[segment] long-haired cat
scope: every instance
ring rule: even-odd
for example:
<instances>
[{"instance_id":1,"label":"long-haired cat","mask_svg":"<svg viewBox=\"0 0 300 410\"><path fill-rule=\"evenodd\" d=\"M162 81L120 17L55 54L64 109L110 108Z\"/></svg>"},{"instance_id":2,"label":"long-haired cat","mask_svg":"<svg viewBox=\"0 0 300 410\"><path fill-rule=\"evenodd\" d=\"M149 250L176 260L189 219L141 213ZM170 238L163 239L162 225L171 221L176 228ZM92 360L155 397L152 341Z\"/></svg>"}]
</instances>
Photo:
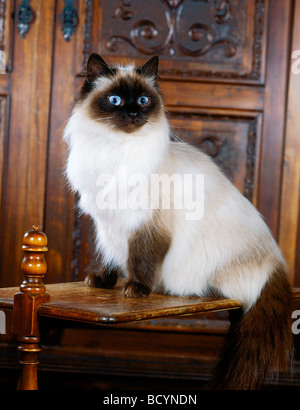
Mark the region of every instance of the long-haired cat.
<instances>
[{"instance_id":1,"label":"long-haired cat","mask_svg":"<svg viewBox=\"0 0 300 410\"><path fill-rule=\"evenodd\" d=\"M71 188L79 194L81 211L92 216L96 231L96 249L99 254L99 269L86 277L86 285L107 288L114 287L119 276L125 276L124 296L135 298L148 296L153 290L174 295L206 295L212 289L219 294L239 301L243 307L243 313L231 328L213 380L214 389L258 389L265 377L289 367L293 349L290 323L291 293L287 278L285 261L268 228L255 208L230 182L208 156L186 143L172 141L163 101L157 82L158 57L153 57L138 69L132 65L109 67L99 55L93 53L88 60L86 80L64 133L64 138L69 148L66 172ZM104 206L109 195L116 199L115 204L127 204L123 197L134 192L136 185L127 186L123 184L125 170L127 180L137 175L142 176L139 182L139 195L150 193L152 186L152 175L173 177L170 190L156 188L156 199L151 206ZM186 205L182 196L196 194L197 186L189 180L184 188L181 184L185 175L202 175L204 183L197 200L203 202L203 212L196 217L189 215L191 201ZM110 176L104 185L102 175ZM168 199L170 206L161 206ZM180 199L183 206L176 206Z\"/></svg>"}]
</instances>

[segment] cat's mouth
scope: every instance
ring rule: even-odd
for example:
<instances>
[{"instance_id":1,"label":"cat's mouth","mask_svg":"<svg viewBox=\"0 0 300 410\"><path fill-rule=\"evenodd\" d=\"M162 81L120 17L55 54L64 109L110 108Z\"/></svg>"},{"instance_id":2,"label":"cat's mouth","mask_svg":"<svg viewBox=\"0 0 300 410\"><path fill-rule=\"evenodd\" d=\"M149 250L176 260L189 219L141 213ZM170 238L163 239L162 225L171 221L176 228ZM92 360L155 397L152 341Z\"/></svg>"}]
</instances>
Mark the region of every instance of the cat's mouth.
<instances>
[{"instance_id":1,"label":"cat's mouth","mask_svg":"<svg viewBox=\"0 0 300 410\"><path fill-rule=\"evenodd\" d=\"M127 116L121 120L123 121L116 121L115 123L115 127L127 133L131 133L145 125L147 121L147 119L136 115L125 115Z\"/></svg>"}]
</instances>

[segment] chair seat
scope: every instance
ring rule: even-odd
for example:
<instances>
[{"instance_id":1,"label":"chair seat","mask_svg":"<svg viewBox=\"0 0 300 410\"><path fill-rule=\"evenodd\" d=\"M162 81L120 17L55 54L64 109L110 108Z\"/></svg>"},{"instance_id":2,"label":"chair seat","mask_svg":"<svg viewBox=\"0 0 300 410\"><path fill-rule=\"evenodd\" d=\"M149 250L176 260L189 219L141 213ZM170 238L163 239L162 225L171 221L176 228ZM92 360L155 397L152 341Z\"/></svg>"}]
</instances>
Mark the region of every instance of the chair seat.
<instances>
[{"instance_id":1,"label":"chair seat","mask_svg":"<svg viewBox=\"0 0 300 410\"><path fill-rule=\"evenodd\" d=\"M122 290L122 284L120 281L114 289L104 289L87 287L83 282L71 282L67 283L46 285L46 292L51 296L51 302L40 305L38 309L38 314L42 316L73 320L87 323L102 324L126 323L134 321L190 314L203 312L224 310L240 308L240 304L236 301L231 299L221 298L183 297L155 294L151 294L148 298L134 299L124 297ZM13 309L13 298L20 288L2 288L0 291L0 309Z\"/></svg>"}]
</instances>

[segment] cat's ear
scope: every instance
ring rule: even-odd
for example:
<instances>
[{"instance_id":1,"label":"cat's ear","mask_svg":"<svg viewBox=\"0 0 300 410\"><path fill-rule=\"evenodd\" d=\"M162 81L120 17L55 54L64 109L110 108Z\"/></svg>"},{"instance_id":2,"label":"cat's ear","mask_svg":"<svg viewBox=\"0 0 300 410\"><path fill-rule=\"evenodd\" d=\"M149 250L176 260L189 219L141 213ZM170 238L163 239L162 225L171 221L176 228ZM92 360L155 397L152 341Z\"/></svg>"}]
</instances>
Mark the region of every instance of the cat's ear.
<instances>
[{"instance_id":1,"label":"cat's ear","mask_svg":"<svg viewBox=\"0 0 300 410\"><path fill-rule=\"evenodd\" d=\"M144 64L141 68L141 73L142 73L147 76L154 76L155 78L157 77L158 69L159 58L158 56L154 56Z\"/></svg>"},{"instance_id":2,"label":"cat's ear","mask_svg":"<svg viewBox=\"0 0 300 410\"><path fill-rule=\"evenodd\" d=\"M87 80L88 82L92 82L97 78L101 76L110 75L114 73L111 69L101 56L95 53L94 53L90 55L90 56L87 63Z\"/></svg>"}]
</instances>

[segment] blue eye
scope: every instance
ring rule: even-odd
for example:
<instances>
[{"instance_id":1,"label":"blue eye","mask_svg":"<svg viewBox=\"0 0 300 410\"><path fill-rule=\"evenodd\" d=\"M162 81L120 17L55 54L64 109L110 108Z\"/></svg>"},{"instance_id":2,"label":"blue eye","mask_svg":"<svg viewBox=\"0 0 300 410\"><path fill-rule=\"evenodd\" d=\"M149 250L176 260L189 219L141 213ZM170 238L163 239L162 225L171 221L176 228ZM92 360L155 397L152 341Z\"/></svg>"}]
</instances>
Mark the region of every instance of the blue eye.
<instances>
[{"instance_id":1,"label":"blue eye","mask_svg":"<svg viewBox=\"0 0 300 410\"><path fill-rule=\"evenodd\" d=\"M122 101L121 97L120 97L117 95L113 95L109 97L109 100L111 104L116 106L120 105Z\"/></svg>"},{"instance_id":2,"label":"blue eye","mask_svg":"<svg viewBox=\"0 0 300 410\"><path fill-rule=\"evenodd\" d=\"M138 103L140 105L147 105L150 101L150 99L149 98L145 96L141 96L140 98L139 96Z\"/></svg>"}]
</instances>

